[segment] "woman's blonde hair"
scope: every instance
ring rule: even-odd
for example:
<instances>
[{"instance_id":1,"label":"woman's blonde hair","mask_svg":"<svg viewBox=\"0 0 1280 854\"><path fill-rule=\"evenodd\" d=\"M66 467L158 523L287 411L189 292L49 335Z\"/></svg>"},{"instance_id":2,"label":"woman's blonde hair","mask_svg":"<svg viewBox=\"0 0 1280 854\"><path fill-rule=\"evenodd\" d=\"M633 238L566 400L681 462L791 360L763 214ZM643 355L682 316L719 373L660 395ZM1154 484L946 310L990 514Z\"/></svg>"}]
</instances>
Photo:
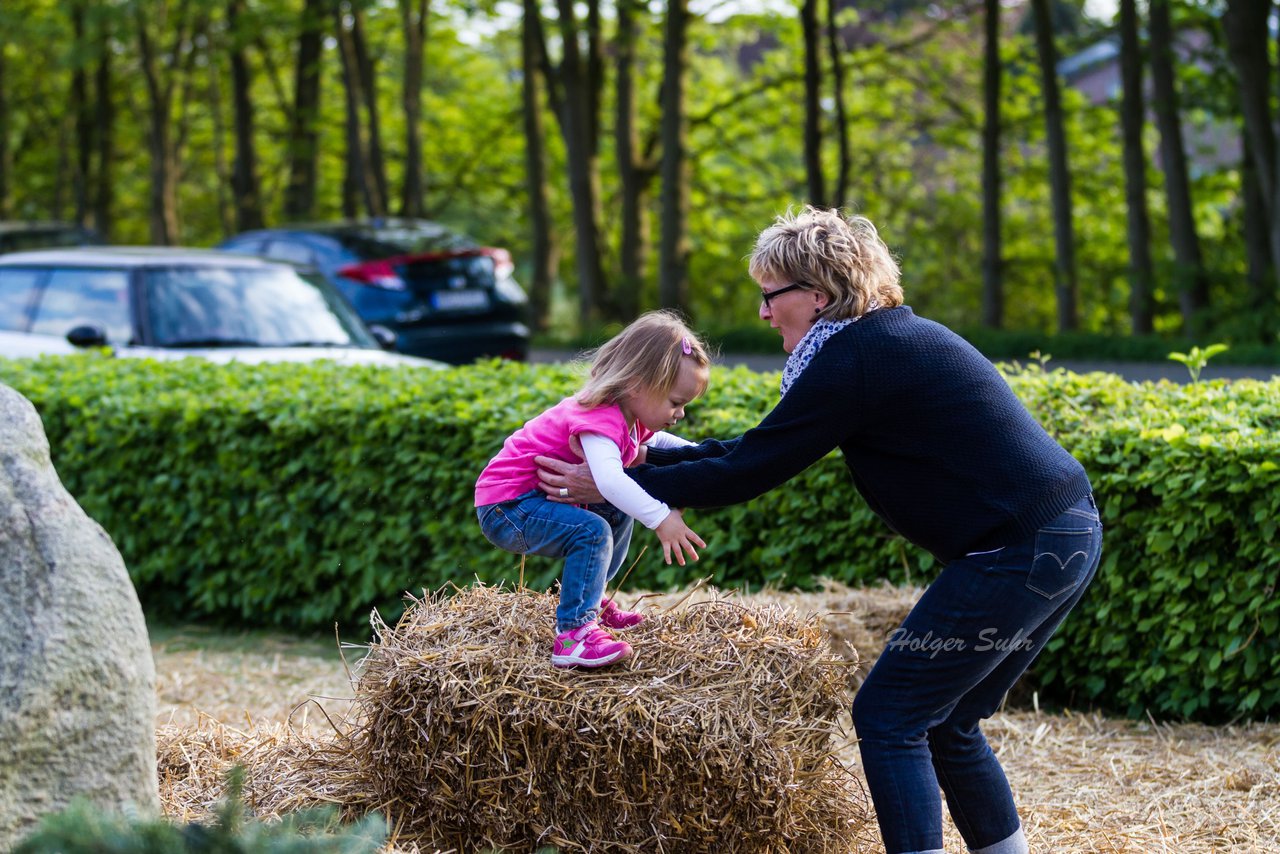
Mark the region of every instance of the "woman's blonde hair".
<instances>
[{"instance_id":1,"label":"woman's blonde hair","mask_svg":"<svg viewBox=\"0 0 1280 854\"><path fill-rule=\"evenodd\" d=\"M707 347L698 337L675 313L668 311L652 311L642 315L590 356L592 362L589 379L575 397L584 408L616 403L629 393L644 390L665 394L676 385L682 360L690 358L699 368L711 365Z\"/></svg>"},{"instance_id":2,"label":"woman's blonde hair","mask_svg":"<svg viewBox=\"0 0 1280 854\"><path fill-rule=\"evenodd\" d=\"M873 302L880 308L893 308L903 303L899 266L869 218L856 215L845 217L837 210L807 206L798 214L786 212L759 235L750 259L749 272L756 281L799 282L828 297L828 304L820 316L835 320L862 316Z\"/></svg>"}]
</instances>

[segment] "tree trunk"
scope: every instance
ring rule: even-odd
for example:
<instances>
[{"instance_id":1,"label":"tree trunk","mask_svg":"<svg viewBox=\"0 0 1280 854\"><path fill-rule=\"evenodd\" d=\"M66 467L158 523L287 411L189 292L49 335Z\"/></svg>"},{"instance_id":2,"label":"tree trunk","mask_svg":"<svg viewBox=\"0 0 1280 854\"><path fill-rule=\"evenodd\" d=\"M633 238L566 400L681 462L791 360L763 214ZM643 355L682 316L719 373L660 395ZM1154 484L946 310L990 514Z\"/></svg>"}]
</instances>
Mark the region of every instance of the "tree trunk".
<instances>
[{"instance_id":1,"label":"tree trunk","mask_svg":"<svg viewBox=\"0 0 1280 854\"><path fill-rule=\"evenodd\" d=\"M171 245L179 240L179 227L177 205L177 186L178 168L176 146L173 136L172 108L175 79L172 70L169 79L161 81L160 60L147 28L148 23L144 9L140 5L135 9L140 53L140 60L149 100L149 125L148 144L150 157L149 230L151 243L158 245ZM176 60L187 39L185 28L185 3L179 6L177 26L164 28L174 32L172 45L165 63L171 70L177 66Z\"/></svg>"},{"instance_id":2,"label":"tree trunk","mask_svg":"<svg viewBox=\"0 0 1280 854\"><path fill-rule=\"evenodd\" d=\"M374 191L372 195L375 205L369 210L371 216L383 216L387 213L389 196L381 133L380 109L377 96L376 64L369 52L365 35L363 10L357 3L351 5L353 26L350 34L359 72L357 80L362 89L362 95L368 123L367 154L366 167L372 178Z\"/></svg>"},{"instance_id":3,"label":"tree trunk","mask_svg":"<svg viewBox=\"0 0 1280 854\"><path fill-rule=\"evenodd\" d=\"M586 89L588 97L587 113L589 126L588 144L592 152L598 156L600 145L601 108L604 82L604 51L601 13L599 0L586 0L587 8L587 46Z\"/></svg>"},{"instance_id":4,"label":"tree trunk","mask_svg":"<svg viewBox=\"0 0 1280 854\"><path fill-rule=\"evenodd\" d=\"M689 184L687 154L687 119L685 113L684 94L686 71L688 64L688 31L689 17L688 0L668 0L668 12L664 38L664 72L662 94L661 233L659 293L661 306L687 311L689 303L688 261L689 251L687 228L689 197Z\"/></svg>"},{"instance_id":5,"label":"tree trunk","mask_svg":"<svg viewBox=\"0 0 1280 854\"><path fill-rule=\"evenodd\" d=\"M1277 283L1277 266L1272 259L1265 199L1263 195L1261 182L1257 177L1257 159L1253 155L1250 138L1246 133L1244 140L1244 155L1242 167L1243 219L1243 235L1246 252L1249 304L1265 322L1269 318L1274 318Z\"/></svg>"},{"instance_id":6,"label":"tree trunk","mask_svg":"<svg viewBox=\"0 0 1280 854\"><path fill-rule=\"evenodd\" d=\"M376 191L368 171L361 117L362 88L359 82L359 69L351 36L346 24L344 4L339 0L335 3L337 44L341 62L346 111L346 152L342 199L343 216L349 219L358 218L362 202L366 212L372 214L378 207L374 199Z\"/></svg>"},{"instance_id":7,"label":"tree trunk","mask_svg":"<svg viewBox=\"0 0 1280 854\"><path fill-rule=\"evenodd\" d=\"M1070 172L1068 166L1063 115L1056 69L1057 59L1048 0L1031 0L1035 22L1035 35L1044 95L1046 132L1050 162L1050 173L1056 253L1055 258L1055 286L1058 326L1060 333L1078 329L1078 285L1076 275Z\"/></svg>"},{"instance_id":8,"label":"tree trunk","mask_svg":"<svg viewBox=\"0 0 1280 854\"><path fill-rule=\"evenodd\" d=\"M226 9L231 49L230 54L235 156L231 183L234 199L237 230L244 231L261 228L264 224L260 184L258 179L256 143L254 137L253 106L251 97L252 81L245 48L246 39L241 30L243 26L244 0L229 0Z\"/></svg>"},{"instance_id":9,"label":"tree trunk","mask_svg":"<svg viewBox=\"0 0 1280 854\"><path fill-rule=\"evenodd\" d=\"M4 48L6 40L4 34L0 32L0 219L11 217L10 183L12 171L12 150L9 143L11 130L10 125L11 117L8 100L8 89L10 84Z\"/></svg>"},{"instance_id":10,"label":"tree trunk","mask_svg":"<svg viewBox=\"0 0 1280 854\"><path fill-rule=\"evenodd\" d=\"M69 5L74 41L69 109L74 117L75 151L73 170L73 191L74 221L81 226L88 224L91 216L89 192L94 145L93 140L93 125L88 96L88 77L85 58L91 53L86 30L85 9L82 2L74 2Z\"/></svg>"},{"instance_id":11,"label":"tree trunk","mask_svg":"<svg viewBox=\"0 0 1280 854\"><path fill-rule=\"evenodd\" d=\"M73 118L70 114L61 114L55 119L56 127L51 144L56 147L57 157L54 172L54 181L47 218L54 220L62 220L66 218L65 207L65 198L67 179L70 168L69 164L68 139L72 132Z\"/></svg>"},{"instance_id":12,"label":"tree trunk","mask_svg":"<svg viewBox=\"0 0 1280 854\"><path fill-rule=\"evenodd\" d=\"M110 33L104 26L102 37L102 50L95 73L95 114L94 123L96 130L97 158L96 183L93 201L93 220L95 228L104 240L109 240L114 230L115 132L115 122L116 114L113 91L112 51L110 43ZM0 115L4 107L0 105Z\"/></svg>"},{"instance_id":13,"label":"tree trunk","mask_svg":"<svg viewBox=\"0 0 1280 854\"><path fill-rule=\"evenodd\" d=\"M1207 281L1204 273L1198 236L1195 225L1173 64L1173 37L1168 0L1150 0L1150 45L1154 108L1161 139L1160 150L1164 170L1171 241L1175 257L1175 280L1185 331L1194 334L1197 326L1197 315L1209 305Z\"/></svg>"},{"instance_id":14,"label":"tree trunk","mask_svg":"<svg viewBox=\"0 0 1280 854\"><path fill-rule=\"evenodd\" d=\"M296 221L308 219L313 215L316 199L320 120L321 75L325 11L325 0L306 0L301 16L295 68L294 106L289 120L288 155L288 183L284 193L283 215L286 220Z\"/></svg>"},{"instance_id":15,"label":"tree trunk","mask_svg":"<svg viewBox=\"0 0 1280 854\"><path fill-rule=\"evenodd\" d=\"M1251 210L1263 216L1262 228L1268 236L1269 268L1280 271L1280 161L1271 108L1272 67L1270 62L1267 25L1273 4L1268 0L1228 0L1224 23L1228 50L1238 80L1246 138L1246 149L1252 156L1252 172L1262 204L1258 207L1246 205L1246 212Z\"/></svg>"},{"instance_id":16,"label":"tree trunk","mask_svg":"<svg viewBox=\"0 0 1280 854\"><path fill-rule=\"evenodd\" d=\"M848 134L848 123L845 96L845 73L843 57L845 51L837 25L838 0L827 0L827 28L828 54L831 62L834 110L834 125L833 132L837 141L839 159L836 174L836 182L831 205L838 208L848 204L849 179L851 168L851 155Z\"/></svg>"},{"instance_id":17,"label":"tree trunk","mask_svg":"<svg viewBox=\"0 0 1280 854\"><path fill-rule=\"evenodd\" d=\"M616 154L619 170L621 189L620 281L616 290L615 307L622 318L634 317L639 311L640 293L646 274L646 261L649 250L650 230L648 211L648 186L653 173L652 166L640 155L637 119L635 73L637 38L636 17L644 12L645 6L638 0L618 0L618 32L616 46Z\"/></svg>"},{"instance_id":18,"label":"tree trunk","mask_svg":"<svg viewBox=\"0 0 1280 854\"><path fill-rule=\"evenodd\" d=\"M982 185L983 189L983 264L982 310L983 326L997 330L1003 326L1004 300L1002 276L1000 135L1000 114L1002 73L999 49L1000 15L1001 3L997 0L985 0L984 92L983 161Z\"/></svg>"},{"instance_id":19,"label":"tree trunk","mask_svg":"<svg viewBox=\"0 0 1280 854\"><path fill-rule=\"evenodd\" d=\"M536 331L545 331L549 326L551 291L556 274L558 256L550 208L545 146L545 135L540 90L544 84L542 70L542 42L538 25L539 8L537 0L523 0L522 45L523 97L523 119L526 144L526 176L532 237L533 261L530 286L531 320Z\"/></svg>"},{"instance_id":20,"label":"tree trunk","mask_svg":"<svg viewBox=\"0 0 1280 854\"><path fill-rule=\"evenodd\" d=\"M562 129L566 123L559 72L550 60L542 19L540 14L530 18L525 17L525 24L531 28L531 37L536 40L538 47L538 56L547 97L547 104L553 116L555 116Z\"/></svg>"},{"instance_id":21,"label":"tree trunk","mask_svg":"<svg viewBox=\"0 0 1280 854\"><path fill-rule=\"evenodd\" d=\"M825 205L826 197L821 155L821 70L817 6L818 0L804 0L801 7L801 18L804 47L804 102L805 108L803 149L807 180L807 192L809 203L816 206Z\"/></svg>"},{"instance_id":22,"label":"tree trunk","mask_svg":"<svg viewBox=\"0 0 1280 854\"><path fill-rule=\"evenodd\" d=\"M406 128L406 149L401 200L401 215L408 217L422 217L426 215L424 168L424 159L421 130L422 110L422 91L424 72L424 56L429 8L428 0L399 0L406 47L403 105Z\"/></svg>"},{"instance_id":23,"label":"tree trunk","mask_svg":"<svg viewBox=\"0 0 1280 854\"><path fill-rule=\"evenodd\" d=\"M586 77L585 65L578 44L579 33L575 17L573 0L556 0L563 47L563 57L559 74L563 89L561 126L565 140L574 225L577 240L575 253L579 296L579 317L584 329L589 327L599 315L600 301L604 293L604 286L600 247L599 177L598 158L591 145L591 118L588 112L591 100L588 95L590 82Z\"/></svg>"},{"instance_id":24,"label":"tree trunk","mask_svg":"<svg viewBox=\"0 0 1280 854\"><path fill-rule=\"evenodd\" d=\"M1136 0L1120 0L1119 13L1123 91L1121 112L1127 208L1127 231L1130 259L1130 308L1132 332L1136 335L1150 334L1153 330L1153 288L1154 278L1150 247L1150 228L1146 197L1146 159L1143 144L1145 117L1144 97L1142 87L1142 59L1137 16Z\"/></svg>"},{"instance_id":25,"label":"tree trunk","mask_svg":"<svg viewBox=\"0 0 1280 854\"><path fill-rule=\"evenodd\" d=\"M216 61L210 61L208 68L208 87L209 107L212 126L213 162L217 188L215 204L221 229L224 236L229 236L236 233L236 218L235 203L230 196L234 194L232 190L235 179L226 161L226 124L224 116L220 84L222 69Z\"/></svg>"}]
</instances>

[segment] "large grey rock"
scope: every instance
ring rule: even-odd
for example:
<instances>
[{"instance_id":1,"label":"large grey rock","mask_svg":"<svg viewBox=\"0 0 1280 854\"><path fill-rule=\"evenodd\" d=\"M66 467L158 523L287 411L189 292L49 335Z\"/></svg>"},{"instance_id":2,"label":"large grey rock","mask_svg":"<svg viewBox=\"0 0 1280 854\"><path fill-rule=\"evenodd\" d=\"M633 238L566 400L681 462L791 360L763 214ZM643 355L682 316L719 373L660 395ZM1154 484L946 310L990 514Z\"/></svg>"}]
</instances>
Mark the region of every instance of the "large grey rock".
<instances>
[{"instance_id":1,"label":"large grey rock","mask_svg":"<svg viewBox=\"0 0 1280 854\"><path fill-rule=\"evenodd\" d=\"M88 517L62 485L52 465L41 420L29 400L0 383L0 851L5 851L27 834L42 815L59 810L79 795L108 810L135 809L143 814L159 812L155 746L155 673L143 613L121 557L105 530Z\"/></svg>"}]
</instances>

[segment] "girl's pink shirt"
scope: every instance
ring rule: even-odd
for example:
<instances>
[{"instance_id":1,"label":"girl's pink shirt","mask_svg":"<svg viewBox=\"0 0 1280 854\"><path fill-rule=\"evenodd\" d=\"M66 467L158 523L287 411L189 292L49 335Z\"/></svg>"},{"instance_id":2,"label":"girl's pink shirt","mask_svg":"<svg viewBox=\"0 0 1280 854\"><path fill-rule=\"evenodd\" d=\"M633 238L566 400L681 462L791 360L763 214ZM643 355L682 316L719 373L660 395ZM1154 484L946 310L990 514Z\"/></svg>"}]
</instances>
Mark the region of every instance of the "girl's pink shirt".
<instances>
[{"instance_id":1,"label":"girl's pink shirt","mask_svg":"<svg viewBox=\"0 0 1280 854\"><path fill-rule=\"evenodd\" d=\"M481 506L511 500L537 488L539 482L534 456L542 455L573 463L581 462L582 458L570 449L570 438L581 433L597 433L613 441L619 447L624 467L636 459L640 445L654 434L637 423L635 435L629 428L620 407L615 404L585 409L571 396L532 419L508 438L499 453L490 460L478 479L475 488L475 506Z\"/></svg>"}]
</instances>

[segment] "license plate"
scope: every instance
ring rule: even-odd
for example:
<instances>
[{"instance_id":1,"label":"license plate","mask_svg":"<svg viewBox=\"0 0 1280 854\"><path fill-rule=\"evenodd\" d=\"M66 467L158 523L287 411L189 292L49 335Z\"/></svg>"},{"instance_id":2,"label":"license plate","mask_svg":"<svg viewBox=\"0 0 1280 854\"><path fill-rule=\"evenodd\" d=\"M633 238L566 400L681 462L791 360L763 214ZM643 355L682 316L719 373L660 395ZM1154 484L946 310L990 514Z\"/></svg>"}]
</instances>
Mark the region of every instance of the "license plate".
<instances>
[{"instance_id":1,"label":"license plate","mask_svg":"<svg viewBox=\"0 0 1280 854\"><path fill-rule=\"evenodd\" d=\"M439 291L432 294L432 306L438 310L463 310L486 309L489 305L489 297L486 291L471 289L469 290L461 290Z\"/></svg>"}]
</instances>

